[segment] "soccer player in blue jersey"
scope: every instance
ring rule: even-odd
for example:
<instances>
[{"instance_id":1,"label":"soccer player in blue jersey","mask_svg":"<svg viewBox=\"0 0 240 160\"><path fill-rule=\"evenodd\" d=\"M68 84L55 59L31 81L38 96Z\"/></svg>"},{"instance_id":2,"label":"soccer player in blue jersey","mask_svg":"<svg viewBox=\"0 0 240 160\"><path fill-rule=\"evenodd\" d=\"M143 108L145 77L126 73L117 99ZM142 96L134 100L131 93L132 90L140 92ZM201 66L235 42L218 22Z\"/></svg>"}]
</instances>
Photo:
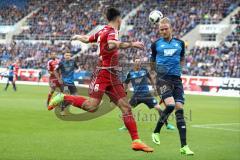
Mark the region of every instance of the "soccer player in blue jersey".
<instances>
[{"instance_id":1,"label":"soccer player in blue jersey","mask_svg":"<svg viewBox=\"0 0 240 160\"><path fill-rule=\"evenodd\" d=\"M7 91L9 84L9 82L11 82L13 86L13 90L16 91L17 90L14 78L15 75L14 70L15 69L13 63L12 65L10 61L9 63L10 65L8 67L8 79L7 83L5 87L5 91Z\"/></svg>"},{"instance_id":2,"label":"soccer player in blue jersey","mask_svg":"<svg viewBox=\"0 0 240 160\"><path fill-rule=\"evenodd\" d=\"M63 87L62 89L64 93L69 93L72 95L77 95L77 89L74 83L74 71L79 68L78 67L74 58L72 58L72 54L69 52L65 52L64 54L64 58L60 61L56 69L56 74L55 74L58 80L62 86ZM60 114L63 116L67 114L65 109L69 104L65 102L61 106L61 110ZM60 74L57 74L58 73Z\"/></svg>"},{"instance_id":3,"label":"soccer player in blue jersey","mask_svg":"<svg viewBox=\"0 0 240 160\"><path fill-rule=\"evenodd\" d=\"M186 124L184 118L184 113L183 109L184 101L184 92L182 83L181 78L181 67L184 63L185 45L183 41L173 37L172 32L172 27L169 18L164 18L159 22L159 27L161 38L154 42L151 47L152 51L152 59L151 57L152 65L157 73L156 82L156 86L157 90L164 102L166 106L166 108L163 112L162 116L160 118L152 136L160 139L160 131L165 122L168 118L171 113L175 110L177 129L178 127L180 138L181 143L180 154L191 155L195 154L190 150L187 144L186 139Z\"/></svg>"},{"instance_id":4,"label":"soccer player in blue jersey","mask_svg":"<svg viewBox=\"0 0 240 160\"><path fill-rule=\"evenodd\" d=\"M128 72L127 77L124 84L125 90L128 88L128 84L131 82L134 92L129 102L132 107L134 108L138 106L139 104L144 103L149 109L156 108L159 113L161 117L162 111L162 110L156 98L155 99L151 93L150 94L149 85L150 85L149 80L153 85L153 80L150 75L147 69L141 67L141 62L139 58L135 58L137 59L134 59L134 68ZM167 127L167 129L174 130L175 127L167 122L166 120L165 123ZM160 144L160 141L155 141L157 140L153 139L153 142L157 144ZM120 128L118 129L120 130L126 130L126 127L124 126Z\"/></svg>"},{"instance_id":5,"label":"soccer player in blue jersey","mask_svg":"<svg viewBox=\"0 0 240 160\"><path fill-rule=\"evenodd\" d=\"M73 55L69 52L65 52L67 53L64 53L64 58L61 60L56 69L57 72L61 74L56 74L58 79L60 83L63 83L64 89L64 90L68 89L71 95L76 95L77 93L77 89L74 83L74 71L79 68L78 67L75 60L71 58L72 56Z\"/></svg>"}]
</instances>

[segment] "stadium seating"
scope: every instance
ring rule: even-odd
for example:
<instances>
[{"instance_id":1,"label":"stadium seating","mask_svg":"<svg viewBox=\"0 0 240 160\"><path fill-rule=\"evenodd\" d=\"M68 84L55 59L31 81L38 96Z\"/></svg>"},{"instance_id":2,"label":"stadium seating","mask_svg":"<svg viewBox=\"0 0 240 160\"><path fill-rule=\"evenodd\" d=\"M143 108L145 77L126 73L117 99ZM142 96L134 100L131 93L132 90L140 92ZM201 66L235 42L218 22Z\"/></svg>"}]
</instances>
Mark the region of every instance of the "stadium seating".
<instances>
[{"instance_id":1,"label":"stadium seating","mask_svg":"<svg viewBox=\"0 0 240 160\"><path fill-rule=\"evenodd\" d=\"M118 1L111 0L103 1L99 1L95 0L91 1L86 0L76 1L71 0L59 1L51 0L42 7L38 12L28 19L28 24L30 27L29 29L25 30L19 35L14 37L17 39L58 39L63 40L68 39L69 41L71 35L76 34L86 34L99 24L105 24L105 20L103 15L105 8L102 6L108 6L104 4L111 4L114 6L119 6L120 10L124 8L123 16L125 15L137 6L143 0L131 1L132 0Z\"/></svg>"},{"instance_id":2,"label":"stadium seating","mask_svg":"<svg viewBox=\"0 0 240 160\"><path fill-rule=\"evenodd\" d=\"M42 6L33 0L21 9L25 11L22 16L16 16L20 19L36 6L40 7L40 10L28 19L27 23L30 27L19 35L15 36L16 39L23 40L29 39L40 40L50 39L59 40L68 40L72 34L85 34L99 24L103 24L106 22L102 14L107 4L110 3L124 11L123 14L126 15L144 1L140 0L130 1L132 0L118 1L111 0L103 1L90 1L84 0L80 1L68 0L60 1L50 0L45 3L41 2ZM127 24L132 26L132 29L128 30L127 35L122 36L121 39L126 41L133 40L143 41L146 46L146 51L131 49L120 51L120 60L126 63L132 63L133 57L140 57L144 62L148 62L151 53L150 46L152 42L158 38L156 26L149 24L148 19L149 10L160 9L164 14L168 16L173 23L174 36L181 38L198 24L203 23L217 23L231 11L236 7L235 1L231 0L189 1L185 0L181 1L173 0L169 1L155 0L150 0L143 3L143 8L138 11L137 14L129 18ZM240 77L238 64L239 58L239 24L230 36L226 36L226 41L234 42L232 46L224 45L218 48L202 48L194 47L186 57L186 65L183 70L184 74L188 74L202 76L223 76ZM46 63L50 52L55 51L60 54L64 53L66 49L71 49L73 52L79 49L67 43L54 44L40 43L30 44L32 43L20 43L7 45L0 45L0 66L5 66L8 60L19 59L21 68L46 68ZM96 46L93 46L82 54L78 62L81 69L92 71L97 63ZM239 13L231 18L231 24L238 24ZM217 5L210 7L211 9L206 8L206 6L211 6L213 1L218 1ZM13 23L17 22L9 17L4 17ZM8 15L17 15L14 11ZM6 36L3 33L1 36ZM222 69L226 72L221 72Z\"/></svg>"},{"instance_id":3,"label":"stadium seating","mask_svg":"<svg viewBox=\"0 0 240 160\"><path fill-rule=\"evenodd\" d=\"M235 44L229 47L222 43L221 47L213 48L204 47L202 48L196 47L190 50L190 54L186 56L186 64L183 71L184 74L196 76L203 76L224 77L240 77L240 64L239 45Z\"/></svg>"},{"instance_id":4,"label":"stadium seating","mask_svg":"<svg viewBox=\"0 0 240 160\"><path fill-rule=\"evenodd\" d=\"M43 2L46 2L43 0L33 0L29 1L25 0L17 1L19 0L1 0L0 3L0 25L12 25L14 24L24 17L29 13L38 7L40 7Z\"/></svg>"}]
</instances>

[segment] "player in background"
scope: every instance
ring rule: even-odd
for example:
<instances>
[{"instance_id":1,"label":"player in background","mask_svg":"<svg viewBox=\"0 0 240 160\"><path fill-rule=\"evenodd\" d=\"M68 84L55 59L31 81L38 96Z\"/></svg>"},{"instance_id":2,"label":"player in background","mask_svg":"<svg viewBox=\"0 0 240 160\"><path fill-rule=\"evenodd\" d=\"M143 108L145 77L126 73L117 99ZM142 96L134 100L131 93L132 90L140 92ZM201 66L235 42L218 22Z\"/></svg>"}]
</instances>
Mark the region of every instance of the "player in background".
<instances>
[{"instance_id":1,"label":"player in background","mask_svg":"<svg viewBox=\"0 0 240 160\"><path fill-rule=\"evenodd\" d=\"M56 72L55 71L58 65L60 60L56 58L58 57L57 56L55 52L51 52L50 56L50 60L47 63L47 69L50 75L49 78L49 85L50 89L48 94L47 103L47 107L49 104L49 102L52 97L52 96L58 87L61 92L63 91L62 82L63 81L59 81L57 77L59 74L60 73Z\"/></svg>"},{"instance_id":2,"label":"player in background","mask_svg":"<svg viewBox=\"0 0 240 160\"><path fill-rule=\"evenodd\" d=\"M63 58L60 62L56 69L56 72L59 73L57 77L59 81L61 81L63 85L63 93L69 94L72 95L76 95L77 93L77 89L74 83L74 73L78 68L75 58L76 57L72 57L72 54L68 51L64 53L64 57ZM69 104L70 103L64 102L61 106L61 110L60 114L64 116L65 115L67 114L65 109Z\"/></svg>"},{"instance_id":3,"label":"player in background","mask_svg":"<svg viewBox=\"0 0 240 160\"><path fill-rule=\"evenodd\" d=\"M8 68L7 66L8 72L8 78L7 83L5 87L5 91L7 91L9 84L9 82L11 82L13 86L13 90L16 91L17 91L17 90L14 78L15 74L14 71L15 69L13 64L11 64L11 60L8 64Z\"/></svg>"},{"instance_id":4,"label":"player in background","mask_svg":"<svg viewBox=\"0 0 240 160\"><path fill-rule=\"evenodd\" d=\"M150 147L143 143L139 138L136 123L131 111L131 107L128 101L123 85L120 80L117 74L118 70L119 62L118 55L118 49L136 48L144 50L144 44L140 42L122 42L118 40L118 31L120 28L121 22L121 18L120 11L114 8L107 9L106 17L109 23L103 29L96 33L90 36L83 35L75 35L72 39L78 40L84 43L98 43L99 47L98 46L99 59L98 64L91 83L89 87L89 92L90 98L88 99L82 96L76 96L60 94L54 97L51 101L49 107L49 111L55 107L60 105L63 101L71 103L73 106L78 107L89 112L93 112L97 110L100 103L105 92L109 96L110 100L116 104L120 109L122 113L122 118L131 136L132 140L132 149L147 152L153 152L153 148Z\"/></svg>"},{"instance_id":5,"label":"player in background","mask_svg":"<svg viewBox=\"0 0 240 160\"><path fill-rule=\"evenodd\" d=\"M173 37L172 32L172 27L169 18L164 18L160 20L159 27L161 38L154 42L151 47L152 51L152 56L151 60L153 69L157 72L156 80L156 84L157 90L166 105L166 107L162 114L154 131L155 139L160 138L160 131L165 122L168 118L171 113L175 110L176 120L177 127L179 131L181 145L180 152L181 154L190 155L194 154L190 149L187 144L186 139L186 124L184 118L184 113L183 109L184 101L184 92L182 83L181 78L181 67L184 63L185 46L183 41Z\"/></svg>"},{"instance_id":6,"label":"player in background","mask_svg":"<svg viewBox=\"0 0 240 160\"><path fill-rule=\"evenodd\" d=\"M13 63L14 69L14 80L13 78L14 82L18 80L18 74L20 61L18 60L17 59L15 63Z\"/></svg>"},{"instance_id":7,"label":"player in background","mask_svg":"<svg viewBox=\"0 0 240 160\"><path fill-rule=\"evenodd\" d=\"M128 86L128 85L131 81L132 86L134 91L132 96L129 102L132 107L134 108L138 106L139 104L144 103L150 109L155 108L158 112L160 117L162 113L162 109L157 100L151 93L149 89L149 85L151 84L155 89L154 82L147 69L142 67L141 66L141 60L138 58L137 58L133 60L135 65L134 65L133 69L128 72L127 77L125 81L124 86L125 90L127 90ZM175 128L173 125L169 124L168 123L166 119L165 124L168 130L174 130ZM152 137L153 142L157 144L160 144L160 141L158 141ZM120 128L118 129L120 130L124 130L127 128L124 126ZM149 82L150 80L150 84Z\"/></svg>"},{"instance_id":8,"label":"player in background","mask_svg":"<svg viewBox=\"0 0 240 160\"><path fill-rule=\"evenodd\" d=\"M74 83L74 71L79 68L78 67L76 62L75 59L72 58L72 54L69 52L65 52L64 54L64 58L61 60L56 69L56 73L59 73L57 78L58 78L59 81L62 81L63 85L65 91L69 90L70 94L72 95L76 95L77 93L77 89Z\"/></svg>"}]
</instances>

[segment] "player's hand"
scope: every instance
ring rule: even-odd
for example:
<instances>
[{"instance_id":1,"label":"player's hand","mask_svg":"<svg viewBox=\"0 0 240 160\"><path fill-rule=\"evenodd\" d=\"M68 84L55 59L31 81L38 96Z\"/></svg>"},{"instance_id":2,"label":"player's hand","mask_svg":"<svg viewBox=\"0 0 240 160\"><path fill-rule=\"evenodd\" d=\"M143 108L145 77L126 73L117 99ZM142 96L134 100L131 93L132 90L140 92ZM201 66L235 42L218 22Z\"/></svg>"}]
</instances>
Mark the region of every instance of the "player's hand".
<instances>
[{"instance_id":1,"label":"player's hand","mask_svg":"<svg viewBox=\"0 0 240 160\"><path fill-rule=\"evenodd\" d=\"M137 41L138 42L132 42L132 47L137 48L143 50L145 49L144 44L145 43L141 42Z\"/></svg>"}]
</instances>

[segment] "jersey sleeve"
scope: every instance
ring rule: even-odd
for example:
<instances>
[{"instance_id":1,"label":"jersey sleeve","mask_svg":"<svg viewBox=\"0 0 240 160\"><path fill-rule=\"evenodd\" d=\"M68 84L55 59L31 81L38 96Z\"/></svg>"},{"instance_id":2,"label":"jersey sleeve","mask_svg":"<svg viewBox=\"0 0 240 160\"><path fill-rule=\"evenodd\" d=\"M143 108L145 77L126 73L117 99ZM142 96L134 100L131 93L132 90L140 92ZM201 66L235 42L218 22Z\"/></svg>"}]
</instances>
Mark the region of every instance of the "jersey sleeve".
<instances>
[{"instance_id":1,"label":"jersey sleeve","mask_svg":"<svg viewBox=\"0 0 240 160\"><path fill-rule=\"evenodd\" d=\"M185 54L185 45L184 41L181 41L181 45L182 49L180 55L181 58L184 58Z\"/></svg>"},{"instance_id":2,"label":"jersey sleeve","mask_svg":"<svg viewBox=\"0 0 240 160\"><path fill-rule=\"evenodd\" d=\"M148 70L146 70L146 76L150 79L151 79L150 72L149 74Z\"/></svg>"},{"instance_id":3,"label":"jersey sleeve","mask_svg":"<svg viewBox=\"0 0 240 160\"><path fill-rule=\"evenodd\" d=\"M156 60L157 51L156 48L156 43L153 43L151 46L152 54L151 55L151 59L150 57L151 62L155 62Z\"/></svg>"},{"instance_id":4,"label":"jersey sleeve","mask_svg":"<svg viewBox=\"0 0 240 160\"><path fill-rule=\"evenodd\" d=\"M124 82L125 84L129 84L130 80L130 73L128 71L127 77Z\"/></svg>"},{"instance_id":5,"label":"jersey sleeve","mask_svg":"<svg viewBox=\"0 0 240 160\"><path fill-rule=\"evenodd\" d=\"M74 60L74 68L77 69L78 69L78 66L76 60Z\"/></svg>"},{"instance_id":6,"label":"jersey sleeve","mask_svg":"<svg viewBox=\"0 0 240 160\"><path fill-rule=\"evenodd\" d=\"M99 32L98 32L94 34L92 34L89 38L89 42L97 42L97 40L99 36Z\"/></svg>"},{"instance_id":7,"label":"jersey sleeve","mask_svg":"<svg viewBox=\"0 0 240 160\"><path fill-rule=\"evenodd\" d=\"M51 62L50 59L47 63L47 69L49 72L51 68L50 64L51 66Z\"/></svg>"},{"instance_id":8,"label":"jersey sleeve","mask_svg":"<svg viewBox=\"0 0 240 160\"><path fill-rule=\"evenodd\" d=\"M59 62L58 65L57 64L54 70L62 70L63 69L63 65L62 62Z\"/></svg>"}]
</instances>

